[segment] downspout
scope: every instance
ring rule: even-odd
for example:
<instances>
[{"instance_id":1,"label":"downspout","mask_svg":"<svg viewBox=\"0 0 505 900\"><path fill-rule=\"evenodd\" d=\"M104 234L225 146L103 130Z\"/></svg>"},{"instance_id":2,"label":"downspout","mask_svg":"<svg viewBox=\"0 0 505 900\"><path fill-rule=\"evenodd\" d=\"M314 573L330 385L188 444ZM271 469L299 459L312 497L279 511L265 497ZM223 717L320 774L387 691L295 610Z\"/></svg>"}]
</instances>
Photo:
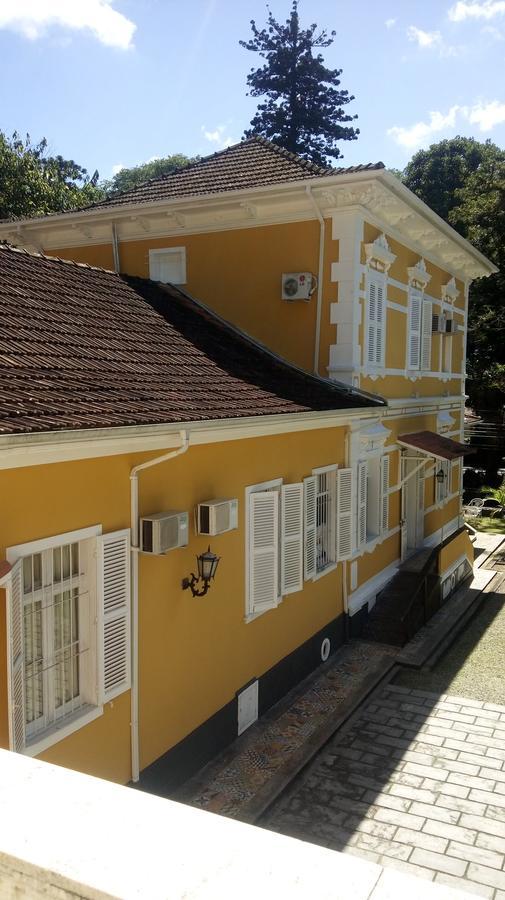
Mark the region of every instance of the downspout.
<instances>
[{"instance_id":1,"label":"downspout","mask_svg":"<svg viewBox=\"0 0 505 900\"><path fill-rule=\"evenodd\" d=\"M325 231L325 223L319 207L314 197L310 186L306 184L306 193L310 200L315 212L320 225L319 253L317 291L316 321L313 366L313 371L317 376L319 373L320 336L321 328L322 306L323 276L324 253Z\"/></svg>"},{"instance_id":2,"label":"downspout","mask_svg":"<svg viewBox=\"0 0 505 900\"><path fill-rule=\"evenodd\" d=\"M139 531L138 473L143 470L160 464L186 452L189 446L189 437L186 430L180 432L181 444L178 448L133 467L130 473L131 550L131 583L132 605L131 619L132 635L131 688L131 765L133 782L139 782L139 708L138 663L138 573Z\"/></svg>"},{"instance_id":3,"label":"downspout","mask_svg":"<svg viewBox=\"0 0 505 900\"><path fill-rule=\"evenodd\" d=\"M112 248L114 267L114 271L119 274L120 271L119 243L119 239L117 233L116 225L113 222L111 226L112 238Z\"/></svg>"}]
</instances>

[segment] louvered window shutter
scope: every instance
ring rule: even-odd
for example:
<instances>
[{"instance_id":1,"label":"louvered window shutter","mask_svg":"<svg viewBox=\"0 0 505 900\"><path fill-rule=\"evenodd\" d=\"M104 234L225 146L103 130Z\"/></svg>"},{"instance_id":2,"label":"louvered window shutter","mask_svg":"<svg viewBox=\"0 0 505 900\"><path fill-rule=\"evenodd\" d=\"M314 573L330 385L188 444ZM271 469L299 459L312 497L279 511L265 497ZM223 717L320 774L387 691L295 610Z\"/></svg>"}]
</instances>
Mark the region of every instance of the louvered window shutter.
<instances>
[{"instance_id":1,"label":"louvered window shutter","mask_svg":"<svg viewBox=\"0 0 505 900\"><path fill-rule=\"evenodd\" d=\"M390 462L389 455L384 455L380 461L380 488L381 492L380 501L380 524L381 534L386 534L389 529L389 474Z\"/></svg>"},{"instance_id":2,"label":"louvered window shutter","mask_svg":"<svg viewBox=\"0 0 505 900\"><path fill-rule=\"evenodd\" d=\"M336 539L336 555L337 561L351 558L353 548L352 533L352 525L353 521L352 508L352 469L337 469Z\"/></svg>"},{"instance_id":3,"label":"louvered window shutter","mask_svg":"<svg viewBox=\"0 0 505 900\"><path fill-rule=\"evenodd\" d=\"M422 334L421 357L421 368L426 371L430 371L431 369L432 326L432 302L424 300L422 306Z\"/></svg>"},{"instance_id":4,"label":"louvered window shutter","mask_svg":"<svg viewBox=\"0 0 505 900\"><path fill-rule=\"evenodd\" d=\"M317 476L311 476L304 479L304 576L305 580L310 580L316 575L317 531Z\"/></svg>"},{"instance_id":5,"label":"louvered window shutter","mask_svg":"<svg viewBox=\"0 0 505 900\"><path fill-rule=\"evenodd\" d=\"M304 487L303 483L283 485L281 489L281 594L285 595L302 590L303 586L303 507Z\"/></svg>"},{"instance_id":6,"label":"louvered window shutter","mask_svg":"<svg viewBox=\"0 0 505 900\"><path fill-rule=\"evenodd\" d=\"M367 328L368 339L367 356L368 363L374 364L376 360L376 328L377 306L377 287L375 281L370 281L368 287L368 307L367 311L368 315Z\"/></svg>"},{"instance_id":7,"label":"louvered window shutter","mask_svg":"<svg viewBox=\"0 0 505 900\"><path fill-rule=\"evenodd\" d=\"M363 461L358 464L358 503L357 526L357 543L358 547L362 547L366 542L367 496L367 463Z\"/></svg>"},{"instance_id":8,"label":"louvered window shutter","mask_svg":"<svg viewBox=\"0 0 505 900\"><path fill-rule=\"evenodd\" d=\"M250 611L255 614L278 606L278 590L279 522L278 517L279 495L278 491L252 492L249 497L249 597Z\"/></svg>"},{"instance_id":9,"label":"louvered window shutter","mask_svg":"<svg viewBox=\"0 0 505 900\"><path fill-rule=\"evenodd\" d=\"M97 540L99 599L99 607L101 614L102 688L102 702L112 699L128 689L131 683L130 597L130 529L100 535Z\"/></svg>"},{"instance_id":10,"label":"louvered window shutter","mask_svg":"<svg viewBox=\"0 0 505 900\"><path fill-rule=\"evenodd\" d=\"M411 289L409 301L409 328L408 351L408 369L419 369L420 363L421 333L422 296L419 290Z\"/></svg>"},{"instance_id":11,"label":"louvered window shutter","mask_svg":"<svg viewBox=\"0 0 505 900\"><path fill-rule=\"evenodd\" d=\"M383 365L383 361L385 346L385 338L384 327L386 311L385 306L385 296L384 285L381 283L377 283L376 288L377 297L376 316L376 356L375 360L376 364Z\"/></svg>"},{"instance_id":12,"label":"louvered window shutter","mask_svg":"<svg viewBox=\"0 0 505 900\"><path fill-rule=\"evenodd\" d=\"M9 735L10 749L20 752L25 748L25 703L24 670L23 615L23 562L21 558L14 565L11 571L7 592L8 597L7 602L8 649L9 657Z\"/></svg>"}]
</instances>

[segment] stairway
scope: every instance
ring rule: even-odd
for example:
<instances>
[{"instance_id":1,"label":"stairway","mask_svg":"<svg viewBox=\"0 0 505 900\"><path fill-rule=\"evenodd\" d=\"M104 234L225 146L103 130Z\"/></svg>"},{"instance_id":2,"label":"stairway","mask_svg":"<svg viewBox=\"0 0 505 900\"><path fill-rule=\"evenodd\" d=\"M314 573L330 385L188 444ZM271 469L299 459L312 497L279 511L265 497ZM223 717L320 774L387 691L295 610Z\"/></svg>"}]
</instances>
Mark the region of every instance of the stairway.
<instances>
[{"instance_id":1,"label":"stairway","mask_svg":"<svg viewBox=\"0 0 505 900\"><path fill-rule=\"evenodd\" d=\"M362 637L377 642L403 647L437 610L440 604L439 578L435 568L438 555L437 549L422 549L403 563L396 574L377 596L375 605L371 611L363 629Z\"/></svg>"}]
</instances>

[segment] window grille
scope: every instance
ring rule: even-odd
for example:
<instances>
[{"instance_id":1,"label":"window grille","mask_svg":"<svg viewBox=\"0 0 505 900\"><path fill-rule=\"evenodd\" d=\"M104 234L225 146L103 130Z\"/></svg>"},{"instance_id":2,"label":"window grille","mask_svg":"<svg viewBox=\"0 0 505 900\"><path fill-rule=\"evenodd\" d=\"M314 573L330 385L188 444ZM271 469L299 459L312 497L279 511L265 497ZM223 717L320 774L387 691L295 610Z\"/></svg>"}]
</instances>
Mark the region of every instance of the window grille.
<instances>
[{"instance_id":1,"label":"window grille","mask_svg":"<svg viewBox=\"0 0 505 900\"><path fill-rule=\"evenodd\" d=\"M81 688L82 676L82 658L85 651L82 605L84 594L84 574L80 560L80 543L69 543L26 556L23 560L23 602L25 717L26 734L28 738L50 727L60 719L76 712L83 705Z\"/></svg>"},{"instance_id":2,"label":"window grille","mask_svg":"<svg viewBox=\"0 0 505 900\"><path fill-rule=\"evenodd\" d=\"M316 571L321 572L335 561L335 481L335 469L317 473L316 513Z\"/></svg>"}]
</instances>

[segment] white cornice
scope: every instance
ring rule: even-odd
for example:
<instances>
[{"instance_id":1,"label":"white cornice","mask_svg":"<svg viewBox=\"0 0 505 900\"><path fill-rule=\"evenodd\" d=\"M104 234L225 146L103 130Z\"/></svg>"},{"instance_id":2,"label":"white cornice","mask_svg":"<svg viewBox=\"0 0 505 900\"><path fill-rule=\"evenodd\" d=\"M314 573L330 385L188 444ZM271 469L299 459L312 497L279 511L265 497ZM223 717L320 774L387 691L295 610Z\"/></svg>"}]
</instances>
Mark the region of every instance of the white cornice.
<instances>
[{"instance_id":1,"label":"white cornice","mask_svg":"<svg viewBox=\"0 0 505 900\"><path fill-rule=\"evenodd\" d=\"M0 223L0 235L24 246L43 247L50 252L51 248L110 242L112 222L116 227L120 240L144 239L158 236L246 228L286 221L312 220L316 216L305 191L308 184L324 215L329 216L342 209L357 206L365 217L378 223L378 227L447 271L467 281L497 271L496 267L386 170L367 170L363 172L327 176L278 185L151 202L93 209L16 222Z\"/></svg>"},{"instance_id":2,"label":"white cornice","mask_svg":"<svg viewBox=\"0 0 505 900\"><path fill-rule=\"evenodd\" d=\"M224 442L273 435L346 426L352 422L371 419L375 420L387 407L368 407L364 408L333 410L325 412L297 413L223 420L183 423L164 425L119 427L87 430L38 433L0 436L0 470L75 460L170 449L180 445L180 430L188 431L190 445L197 445Z\"/></svg>"}]
</instances>

